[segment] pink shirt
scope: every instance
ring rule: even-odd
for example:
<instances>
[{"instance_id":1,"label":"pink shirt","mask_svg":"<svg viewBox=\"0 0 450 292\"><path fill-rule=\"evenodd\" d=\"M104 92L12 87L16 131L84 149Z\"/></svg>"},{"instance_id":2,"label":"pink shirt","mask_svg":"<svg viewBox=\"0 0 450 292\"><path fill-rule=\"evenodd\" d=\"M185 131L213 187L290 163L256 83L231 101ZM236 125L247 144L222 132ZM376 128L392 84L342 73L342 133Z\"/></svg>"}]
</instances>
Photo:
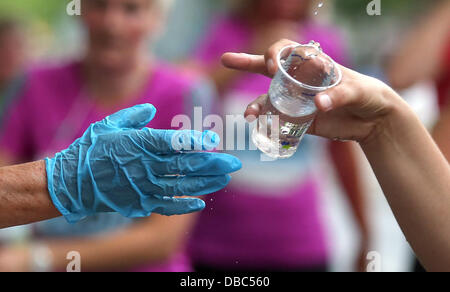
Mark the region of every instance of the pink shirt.
<instances>
[{"instance_id":1,"label":"pink shirt","mask_svg":"<svg viewBox=\"0 0 450 292\"><path fill-rule=\"evenodd\" d=\"M16 161L28 161L50 157L55 153L66 148L76 139L81 136L91 123L98 121L111 114L117 110L107 110L99 107L83 93L80 68L80 63L73 63L63 66L38 68L30 72L24 90L11 107L3 121L2 131L0 137L0 150L9 153ZM188 107L192 107L193 100L188 97L195 82L188 78L181 76L164 64L158 64L141 92L122 108L144 103L151 103L158 109L157 115L150 125L153 128L170 129L173 116L180 114L185 114ZM115 214L100 214L74 225L70 225L60 218L35 225L38 236L49 237L56 237L87 236L126 227L134 221ZM135 268L139 271L190 271L190 262L182 251L166 262Z\"/></svg>"},{"instance_id":2,"label":"pink shirt","mask_svg":"<svg viewBox=\"0 0 450 292\"><path fill-rule=\"evenodd\" d=\"M208 199L208 205L201 215L189 245L189 251L196 264L210 268L227 269L273 269L300 269L326 265L328 261L328 253L325 235L320 216L318 199L319 189L318 179L312 174L311 161L313 157L314 140L306 137L294 158L275 162L261 162L258 151L235 151L230 153L239 157L243 163L243 169L234 175L229 187ZM252 37L249 27L237 18L221 18L213 24L210 32L199 47L196 58L208 65L218 63L221 55L226 52L245 52ZM224 114L237 114L242 112L250 101L262 94L267 93L270 85L270 79L256 74L244 74L232 84L224 94L222 107ZM344 56L340 38L335 30L310 23L303 26L303 37L297 41L305 43L314 40L320 43L326 53L339 62L344 62Z\"/></svg>"}]
</instances>

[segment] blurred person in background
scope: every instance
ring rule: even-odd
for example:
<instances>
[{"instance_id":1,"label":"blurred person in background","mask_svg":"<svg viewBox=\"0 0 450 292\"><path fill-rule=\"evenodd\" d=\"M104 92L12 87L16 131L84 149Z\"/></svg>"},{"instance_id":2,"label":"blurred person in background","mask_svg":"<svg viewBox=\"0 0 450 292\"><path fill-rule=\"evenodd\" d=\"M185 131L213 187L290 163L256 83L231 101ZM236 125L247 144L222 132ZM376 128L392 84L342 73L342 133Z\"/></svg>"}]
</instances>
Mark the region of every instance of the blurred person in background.
<instances>
[{"instance_id":1,"label":"blurred person in background","mask_svg":"<svg viewBox=\"0 0 450 292\"><path fill-rule=\"evenodd\" d=\"M152 122L153 128L171 128L171 120L175 115L184 114L194 104L193 92L200 92L201 83L181 75L173 69L148 55L147 42L150 36L154 36L158 31L166 0L82 0L82 21L87 31L87 51L81 60L58 66L43 66L30 70L25 86L5 117L0 138L1 161L3 165L40 159L66 148L93 123L116 111L137 104L152 103L160 112ZM183 243L194 219L193 215L168 217L153 214L150 218L138 220L127 219L118 214L99 214L72 225L60 218L33 225L33 240L26 246L10 248L0 247L0 271L64 271L68 262L66 258L68 251L77 251L81 254L83 270L90 271L120 270L143 271L190 271L189 262L183 251Z\"/></svg>"},{"instance_id":2,"label":"blurred person in background","mask_svg":"<svg viewBox=\"0 0 450 292\"><path fill-rule=\"evenodd\" d=\"M319 194L322 177L315 175L311 164L324 160L315 151L318 141L306 137L294 159L271 162L260 162L260 151L231 151L243 161L243 171L233 176L233 182L210 201L207 208L203 211L191 238L189 248L196 271L327 271L330 259L329 245L320 208ZM338 30L329 26L322 26L310 17L312 0L251 0L233 2L236 9L229 14L216 18L208 34L198 47L193 60L187 64L188 69L196 68L213 79L221 95L221 110L224 115L241 114L246 105L256 97L267 92L271 80L265 77L226 69L218 61L223 53L230 51L263 54L270 45L281 38L288 38L304 43L314 40L320 43L325 52L340 63L347 63L343 41ZM369 241L369 234L353 148L352 144L336 142L329 145L331 156L350 202L361 236L356 270L363 270Z\"/></svg>"},{"instance_id":3,"label":"blurred person in background","mask_svg":"<svg viewBox=\"0 0 450 292\"><path fill-rule=\"evenodd\" d=\"M23 67L26 59L24 37L22 30L18 22L11 19L0 18L0 116L2 115L5 108L17 94L23 84Z\"/></svg>"},{"instance_id":4,"label":"blurred person in background","mask_svg":"<svg viewBox=\"0 0 450 292\"><path fill-rule=\"evenodd\" d=\"M450 161L450 53L450 1L443 0L436 4L420 23L410 31L405 39L399 46L395 54L389 64L388 71L389 79L393 87L398 90L402 90L424 81L433 81L436 85L438 93L438 102L441 113L440 118L433 131L433 136L438 145L448 160ZM415 269L417 271L425 271L417 262Z\"/></svg>"},{"instance_id":5,"label":"blurred person in background","mask_svg":"<svg viewBox=\"0 0 450 292\"><path fill-rule=\"evenodd\" d=\"M390 62L388 70L390 81L394 88L399 90L407 88L419 82L431 80L435 82L438 90L438 100L441 111L441 119L435 127L434 136L442 150L448 159L450 159L450 148L448 136L450 135L450 124L448 123L450 111L450 2L443 0L426 16L418 26L413 28L404 41L400 44L396 54Z\"/></svg>"}]
</instances>

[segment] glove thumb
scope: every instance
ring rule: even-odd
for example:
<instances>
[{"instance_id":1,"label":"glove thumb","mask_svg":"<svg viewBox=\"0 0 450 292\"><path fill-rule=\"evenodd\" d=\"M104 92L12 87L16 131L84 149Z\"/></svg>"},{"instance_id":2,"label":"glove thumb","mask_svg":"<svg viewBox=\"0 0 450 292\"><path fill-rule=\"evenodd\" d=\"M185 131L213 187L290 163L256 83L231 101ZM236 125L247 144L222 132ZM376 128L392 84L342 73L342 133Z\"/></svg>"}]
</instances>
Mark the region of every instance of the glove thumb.
<instances>
[{"instance_id":1,"label":"glove thumb","mask_svg":"<svg viewBox=\"0 0 450 292\"><path fill-rule=\"evenodd\" d=\"M120 111L112 115L105 118L103 122L105 124L117 128L141 129L148 125L154 117L156 113L156 109L153 105L149 104L143 104L141 105L137 105L133 107L126 109Z\"/></svg>"}]
</instances>

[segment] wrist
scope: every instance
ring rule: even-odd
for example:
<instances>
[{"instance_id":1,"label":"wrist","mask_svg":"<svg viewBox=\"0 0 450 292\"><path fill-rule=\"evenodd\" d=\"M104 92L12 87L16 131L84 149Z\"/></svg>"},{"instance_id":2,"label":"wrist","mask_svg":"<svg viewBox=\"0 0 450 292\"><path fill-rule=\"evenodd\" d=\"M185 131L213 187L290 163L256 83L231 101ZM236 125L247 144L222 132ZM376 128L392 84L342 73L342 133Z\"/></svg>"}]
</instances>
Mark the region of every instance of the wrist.
<instances>
[{"instance_id":1,"label":"wrist","mask_svg":"<svg viewBox=\"0 0 450 292\"><path fill-rule=\"evenodd\" d=\"M408 104L393 90L389 88L386 88L383 93L383 97L386 101L388 105L384 115L383 115L375 121L371 132L367 138L359 142L363 150L375 149L380 149L381 146L387 143L391 144L391 146L397 142L401 136L407 133L418 121L414 113Z\"/></svg>"},{"instance_id":2,"label":"wrist","mask_svg":"<svg viewBox=\"0 0 450 292\"><path fill-rule=\"evenodd\" d=\"M69 165L66 163L65 167L62 165L63 161L68 162L70 160L64 158L62 153L57 153L55 157L51 159L47 158L45 161L46 172L47 176L47 187L49 195L54 206L65 219L70 223L75 223L87 217L81 205L78 201L71 199L71 194L77 194L78 181L78 177L72 175L78 173L76 172L77 164ZM83 196L87 197L86 192Z\"/></svg>"}]
</instances>

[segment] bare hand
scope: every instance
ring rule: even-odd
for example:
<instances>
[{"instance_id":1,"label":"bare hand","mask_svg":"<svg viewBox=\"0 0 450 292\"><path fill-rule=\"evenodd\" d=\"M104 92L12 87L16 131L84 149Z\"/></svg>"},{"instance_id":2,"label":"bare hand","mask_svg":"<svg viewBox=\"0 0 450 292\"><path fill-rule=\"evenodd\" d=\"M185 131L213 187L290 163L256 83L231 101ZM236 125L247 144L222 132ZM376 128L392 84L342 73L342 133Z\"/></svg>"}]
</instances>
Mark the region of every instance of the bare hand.
<instances>
[{"instance_id":1,"label":"bare hand","mask_svg":"<svg viewBox=\"0 0 450 292\"><path fill-rule=\"evenodd\" d=\"M332 139L357 141L363 143L378 135L385 126L385 117L391 113L398 104L406 104L392 89L379 80L363 75L340 65L343 73L343 79L339 85L316 96L315 102L318 109L317 116L309 131L310 134ZM276 43L267 50L265 56L260 56L244 54L226 53L222 58L222 62L227 68L261 74L272 78L277 71L277 55L284 47L299 44L285 39ZM252 116L258 117L268 97L265 95L260 97L249 105L245 113L245 117Z\"/></svg>"}]
</instances>

